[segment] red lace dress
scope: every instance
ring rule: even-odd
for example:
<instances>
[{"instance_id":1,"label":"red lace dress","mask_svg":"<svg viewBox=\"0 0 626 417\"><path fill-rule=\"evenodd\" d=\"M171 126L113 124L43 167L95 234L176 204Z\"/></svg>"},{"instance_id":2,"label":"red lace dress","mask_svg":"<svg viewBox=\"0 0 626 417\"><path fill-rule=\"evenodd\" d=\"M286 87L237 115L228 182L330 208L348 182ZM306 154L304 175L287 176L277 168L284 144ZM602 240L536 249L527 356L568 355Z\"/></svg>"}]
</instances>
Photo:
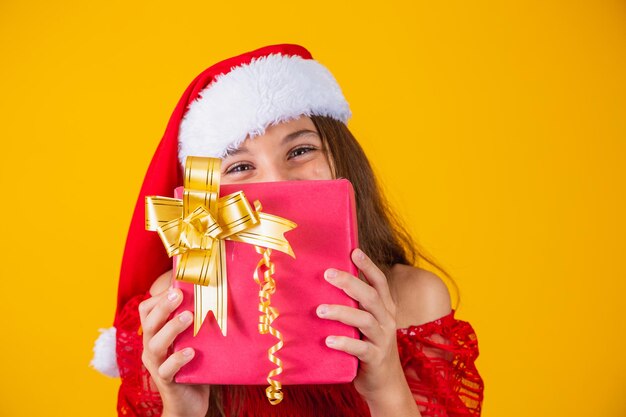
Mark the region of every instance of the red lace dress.
<instances>
[{"instance_id":1,"label":"red lace dress","mask_svg":"<svg viewBox=\"0 0 626 417\"><path fill-rule=\"evenodd\" d=\"M479 416L483 397L483 383L474 363L478 355L477 339L472 327L466 322L455 319L454 312L430 323L397 330L399 352L407 381L423 416L442 417ZM245 392L241 417L315 417L322 416L361 417L370 415L367 406L351 384L336 385L290 386L282 387L286 398L277 406L270 405L266 400L263 386L249 386L238 389ZM159 394L141 361L142 343L138 305L146 296L136 296L128 302L121 313L117 328L117 358L122 381L118 397L118 412L120 416L136 416L149 417L161 415L162 405ZM224 397L224 404L227 411L232 400L227 388Z\"/></svg>"}]
</instances>

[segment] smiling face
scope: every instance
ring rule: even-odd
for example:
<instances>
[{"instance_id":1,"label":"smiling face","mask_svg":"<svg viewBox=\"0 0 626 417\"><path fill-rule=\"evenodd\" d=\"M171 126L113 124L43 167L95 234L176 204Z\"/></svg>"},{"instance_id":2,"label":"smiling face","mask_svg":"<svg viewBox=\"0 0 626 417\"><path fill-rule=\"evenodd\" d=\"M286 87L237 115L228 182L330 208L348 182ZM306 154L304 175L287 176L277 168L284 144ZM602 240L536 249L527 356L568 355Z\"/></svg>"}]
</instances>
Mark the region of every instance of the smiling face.
<instances>
[{"instance_id":1,"label":"smiling face","mask_svg":"<svg viewBox=\"0 0 626 417\"><path fill-rule=\"evenodd\" d=\"M221 184L233 184L297 180L321 180L333 178L331 167L320 135L311 119L303 116L298 119L278 124L267 128L264 134L247 140L236 150L229 153L222 161Z\"/></svg>"},{"instance_id":2,"label":"smiling face","mask_svg":"<svg viewBox=\"0 0 626 417\"><path fill-rule=\"evenodd\" d=\"M414 249L412 238L404 228L392 215L378 187L373 171L363 150L345 124L332 118L323 116L312 116L312 118L304 117L267 128L264 135L246 140L238 150L232 152L222 159L221 170L221 184L235 184L292 180L314 180L344 178L350 181L354 188L357 218L367 220L358 223L359 245L373 260L377 265L387 268L399 263L409 265L414 263L419 254Z\"/></svg>"}]
</instances>

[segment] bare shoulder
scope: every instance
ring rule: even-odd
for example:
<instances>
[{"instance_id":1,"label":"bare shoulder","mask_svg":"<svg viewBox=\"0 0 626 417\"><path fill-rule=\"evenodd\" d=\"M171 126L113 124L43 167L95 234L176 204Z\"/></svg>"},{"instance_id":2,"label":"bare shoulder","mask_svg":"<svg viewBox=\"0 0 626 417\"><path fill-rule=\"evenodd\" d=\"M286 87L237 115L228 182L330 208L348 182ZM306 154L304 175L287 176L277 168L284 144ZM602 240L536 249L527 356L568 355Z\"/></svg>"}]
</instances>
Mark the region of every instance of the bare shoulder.
<instances>
[{"instance_id":1,"label":"bare shoulder","mask_svg":"<svg viewBox=\"0 0 626 417\"><path fill-rule=\"evenodd\" d=\"M396 264L389 272L389 282L391 293L397 308L396 320L398 328L405 328L411 325L420 325L437 319L449 314L451 310L450 294L446 285L436 274L426 270L411 266Z\"/></svg>"}]
</instances>

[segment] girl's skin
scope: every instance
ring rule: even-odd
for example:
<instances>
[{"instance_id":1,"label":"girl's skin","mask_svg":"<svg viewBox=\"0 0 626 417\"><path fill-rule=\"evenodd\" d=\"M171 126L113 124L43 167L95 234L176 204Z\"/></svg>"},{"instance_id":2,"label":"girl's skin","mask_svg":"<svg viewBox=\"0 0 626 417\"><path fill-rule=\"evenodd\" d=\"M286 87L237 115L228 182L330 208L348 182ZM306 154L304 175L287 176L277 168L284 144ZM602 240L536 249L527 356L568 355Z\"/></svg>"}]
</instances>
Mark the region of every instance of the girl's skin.
<instances>
[{"instance_id":1,"label":"girl's skin","mask_svg":"<svg viewBox=\"0 0 626 417\"><path fill-rule=\"evenodd\" d=\"M433 321L451 312L450 297L445 284L434 274L415 267L397 264L390 269L387 276L360 250L356 248L351 257L365 279L361 279L346 272L333 269L326 270L324 278L359 302L360 309L337 305L319 305L317 315L323 319L334 320L359 328L363 336L361 340L344 337L329 336L326 340L327 347L346 352L357 357L360 362L354 386L367 403L372 417L385 416L421 416L409 388L399 358L396 340L396 329ZM186 311L169 320L170 314L180 305L182 298L181 290L170 288L171 270L156 279L150 290L152 297L141 303L139 309L143 332L144 350L142 359L163 398L163 417L191 416L205 416L208 405L209 385L176 384L172 379L180 368L193 359L195 353L192 348L184 348L168 356L168 350L176 337L194 321L192 312ZM295 180L333 179L332 166L322 148L322 142L312 121L307 116L269 127L263 135L246 141L222 160L222 184Z\"/></svg>"}]
</instances>

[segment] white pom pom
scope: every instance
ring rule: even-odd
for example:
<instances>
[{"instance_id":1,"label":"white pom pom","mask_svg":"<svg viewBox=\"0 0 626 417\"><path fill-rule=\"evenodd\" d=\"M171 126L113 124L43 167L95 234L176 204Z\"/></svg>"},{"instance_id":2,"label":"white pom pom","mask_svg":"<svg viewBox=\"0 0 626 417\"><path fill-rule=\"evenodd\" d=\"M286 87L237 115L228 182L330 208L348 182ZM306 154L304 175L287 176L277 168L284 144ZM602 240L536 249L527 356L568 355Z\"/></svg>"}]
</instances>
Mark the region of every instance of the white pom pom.
<instances>
[{"instance_id":1,"label":"white pom pom","mask_svg":"<svg viewBox=\"0 0 626 417\"><path fill-rule=\"evenodd\" d=\"M99 329L101 334L95 342L93 350L94 350L94 356L90 364L94 368L105 375L113 377L119 377L119 371L116 358L116 327L112 327L107 329Z\"/></svg>"}]
</instances>

